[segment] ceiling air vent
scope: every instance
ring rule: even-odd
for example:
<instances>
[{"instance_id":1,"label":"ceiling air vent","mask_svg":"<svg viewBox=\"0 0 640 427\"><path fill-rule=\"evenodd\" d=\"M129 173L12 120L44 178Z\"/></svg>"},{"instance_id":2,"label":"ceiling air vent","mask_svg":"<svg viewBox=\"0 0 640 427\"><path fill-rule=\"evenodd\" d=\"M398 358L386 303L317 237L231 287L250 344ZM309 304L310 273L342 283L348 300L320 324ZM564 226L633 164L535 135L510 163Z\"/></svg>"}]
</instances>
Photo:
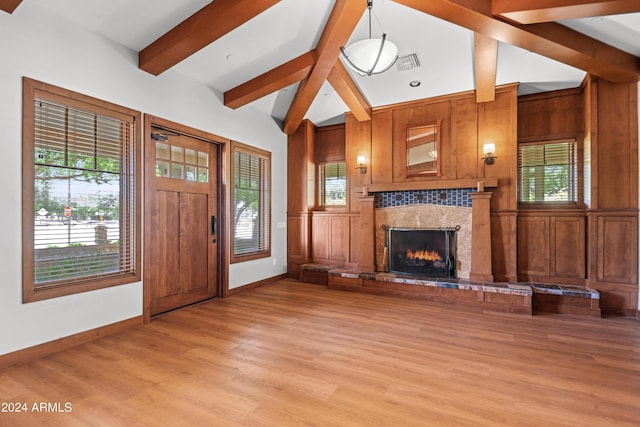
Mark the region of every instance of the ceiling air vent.
<instances>
[{"instance_id":1,"label":"ceiling air vent","mask_svg":"<svg viewBox=\"0 0 640 427\"><path fill-rule=\"evenodd\" d=\"M421 63L417 53L413 53L408 55L400 57L396 60L396 64L399 71L405 71L413 69L421 66Z\"/></svg>"}]
</instances>

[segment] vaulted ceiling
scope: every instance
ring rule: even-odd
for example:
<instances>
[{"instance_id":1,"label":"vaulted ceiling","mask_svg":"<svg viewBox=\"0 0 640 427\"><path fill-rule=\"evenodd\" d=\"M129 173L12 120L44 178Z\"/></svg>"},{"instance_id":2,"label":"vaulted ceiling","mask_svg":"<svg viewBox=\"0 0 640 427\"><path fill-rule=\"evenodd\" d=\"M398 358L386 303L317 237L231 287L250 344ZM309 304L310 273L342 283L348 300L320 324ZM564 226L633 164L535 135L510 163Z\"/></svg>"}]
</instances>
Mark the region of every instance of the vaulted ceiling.
<instances>
[{"instance_id":1,"label":"vaulted ceiling","mask_svg":"<svg viewBox=\"0 0 640 427\"><path fill-rule=\"evenodd\" d=\"M293 133L305 117L319 125L344 121L344 111L351 111L358 120L369 120L373 107L475 89L477 102L492 101L496 85L519 82L521 94L578 86L587 72L614 82L636 82L640 80L640 0L374 0L374 33L386 32L399 49L400 56L418 58L420 65L407 70L397 66L380 75L361 76L346 68L340 58L340 47L367 36L366 0L135 0L0 0L0 11L20 13L20 3L33 3L138 52L139 68L154 75L178 73L201 82L219 93L225 105L231 108L259 108L278 120L286 133ZM410 81L419 81L419 87L410 87Z\"/></svg>"}]
</instances>

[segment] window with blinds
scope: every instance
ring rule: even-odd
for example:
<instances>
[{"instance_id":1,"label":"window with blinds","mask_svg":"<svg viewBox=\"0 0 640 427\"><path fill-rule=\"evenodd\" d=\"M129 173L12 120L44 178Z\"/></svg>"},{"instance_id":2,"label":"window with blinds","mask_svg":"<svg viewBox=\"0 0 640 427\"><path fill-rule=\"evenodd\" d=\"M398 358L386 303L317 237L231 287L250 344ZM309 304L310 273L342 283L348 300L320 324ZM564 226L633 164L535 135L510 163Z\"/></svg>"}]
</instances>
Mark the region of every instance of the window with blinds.
<instances>
[{"instance_id":1,"label":"window with blinds","mask_svg":"<svg viewBox=\"0 0 640 427\"><path fill-rule=\"evenodd\" d=\"M233 254L231 258L231 262L241 261L270 256L270 153L238 143L234 143L232 156L233 208L233 222L232 226L233 244Z\"/></svg>"},{"instance_id":2,"label":"window with blinds","mask_svg":"<svg viewBox=\"0 0 640 427\"><path fill-rule=\"evenodd\" d=\"M345 162L336 162L334 163L327 163L320 165L320 185L321 205L326 206L346 206L346 167Z\"/></svg>"},{"instance_id":3,"label":"window with blinds","mask_svg":"<svg viewBox=\"0 0 640 427\"><path fill-rule=\"evenodd\" d=\"M578 163L577 144L575 140L527 143L520 144L518 148L518 195L520 203L576 203L578 196Z\"/></svg>"},{"instance_id":4,"label":"window with blinds","mask_svg":"<svg viewBox=\"0 0 640 427\"><path fill-rule=\"evenodd\" d=\"M31 240L25 250L29 252L25 258L30 260L28 286L34 295L43 290L92 283L91 289L134 281L140 276L137 271L136 166L136 144L135 117L71 99L66 103L64 97L37 91L31 100L33 123L23 156L33 158L30 183L33 191L25 191L25 195L33 195L28 211L25 215ZM67 289L64 294L75 292Z\"/></svg>"}]
</instances>

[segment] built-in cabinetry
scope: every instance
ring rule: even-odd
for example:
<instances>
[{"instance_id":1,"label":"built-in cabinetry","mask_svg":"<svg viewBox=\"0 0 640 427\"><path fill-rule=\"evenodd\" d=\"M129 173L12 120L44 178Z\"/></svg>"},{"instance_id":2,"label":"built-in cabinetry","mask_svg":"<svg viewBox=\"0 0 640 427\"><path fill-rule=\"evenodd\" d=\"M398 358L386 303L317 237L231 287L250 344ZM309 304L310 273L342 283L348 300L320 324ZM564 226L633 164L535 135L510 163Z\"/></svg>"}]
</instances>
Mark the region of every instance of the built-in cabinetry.
<instances>
[{"instance_id":1,"label":"built-in cabinetry","mask_svg":"<svg viewBox=\"0 0 640 427\"><path fill-rule=\"evenodd\" d=\"M547 211L543 212L519 212L518 219L517 246L519 280L524 281L544 281L550 277L554 277L553 282L586 286L586 216L570 212L562 212Z\"/></svg>"},{"instance_id":2,"label":"built-in cabinetry","mask_svg":"<svg viewBox=\"0 0 640 427\"><path fill-rule=\"evenodd\" d=\"M594 78L587 78L581 88L520 97L518 101L518 142L526 142L574 138L578 141L580 156L579 181L580 204L573 209L527 209L520 206L517 215L517 244L518 278L524 280L559 283L582 284L600 291L602 312L633 315L637 309L638 291L638 150L638 113L637 85L615 84Z\"/></svg>"},{"instance_id":3,"label":"built-in cabinetry","mask_svg":"<svg viewBox=\"0 0 640 427\"><path fill-rule=\"evenodd\" d=\"M473 92L463 93L373 109L371 121L360 122L347 112L345 125L318 128L306 121L289 139L288 248L289 275L297 277L299 264L317 263L363 269L375 268L373 236L375 224L361 221L371 214L362 215L362 210L374 210L374 202L369 190L379 188L443 188L469 182L489 181L497 183L490 191L490 238L483 240L490 265L477 276L498 281L531 281L585 286L600 290L602 313L634 314L637 308L638 292L638 114L637 84L615 84L588 77L580 88L518 97L516 84L497 87L495 101L477 104ZM573 137L579 144L579 204L572 206L545 206L529 207L519 204L517 198L517 151L519 143L554 140ZM438 176L406 177L406 128L434 122L439 123L440 139ZM348 190L346 207L323 209L317 203L317 164L339 158L346 162ZM482 146L489 141L495 145L497 159L493 165L484 164ZM362 174L356 166L357 156L365 156L367 171Z\"/></svg>"}]
</instances>

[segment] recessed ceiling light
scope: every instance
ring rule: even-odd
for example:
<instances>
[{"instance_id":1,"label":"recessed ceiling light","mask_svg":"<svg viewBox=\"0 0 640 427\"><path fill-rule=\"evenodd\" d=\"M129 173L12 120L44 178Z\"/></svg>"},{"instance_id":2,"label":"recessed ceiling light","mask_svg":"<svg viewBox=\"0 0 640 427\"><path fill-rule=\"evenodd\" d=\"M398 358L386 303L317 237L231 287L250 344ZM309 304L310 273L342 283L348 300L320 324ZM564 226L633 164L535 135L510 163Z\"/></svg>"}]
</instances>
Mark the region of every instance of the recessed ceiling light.
<instances>
[{"instance_id":1,"label":"recessed ceiling light","mask_svg":"<svg viewBox=\"0 0 640 427\"><path fill-rule=\"evenodd\" d=\"M415 88L416 87L420 86L421 82L417 80L414 80L409 83L410 86Z\"/></svg>"}]
</instances>

